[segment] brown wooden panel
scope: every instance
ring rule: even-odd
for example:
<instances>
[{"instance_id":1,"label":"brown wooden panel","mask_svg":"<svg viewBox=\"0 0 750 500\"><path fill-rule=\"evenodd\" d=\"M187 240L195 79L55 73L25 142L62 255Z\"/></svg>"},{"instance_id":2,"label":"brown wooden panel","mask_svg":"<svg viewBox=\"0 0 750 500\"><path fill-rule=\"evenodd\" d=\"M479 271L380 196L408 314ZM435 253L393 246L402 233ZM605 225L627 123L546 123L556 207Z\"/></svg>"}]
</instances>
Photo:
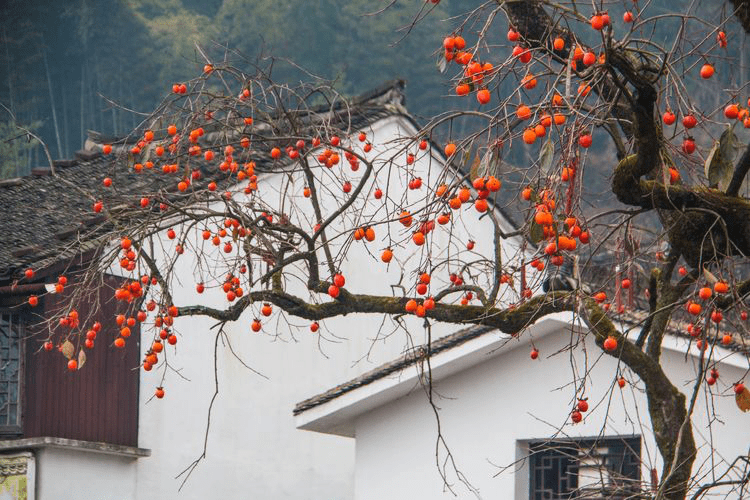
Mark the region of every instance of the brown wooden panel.
<instances>
[{"instance_id":1,"label":"brown wooden panel","mask_svg":"<svg viewBox=\"0 0 750 500\"><path fill-rule=\"evenodd\" d=\"M96 319L104 325L98 335L93 349L84 349L88 360L80 370L71 373L67 368L67 359L56 350L48 353L41 348L49 336L50 326L39 321L39 317L30 320L36 324L28 326L24 404L24 437L48 436L137 446L138 398L139 371L133 369L140 364L139 348L140 328L137 324L123 349L114 348L113 342L120 332L114 318L119 313L136 315L134 310L128 311L127 305L113 300L114 288L120 284L121 278L105 276L102 285L93 293L82 296L76 309L81 319L81 333L76 353L83 347L85 332ZM75 286L68 285L62 297L46 295L38 307L46 317L58 321L61 313L59 309L63 299L75 293ZM53 330L52 341L60 343L70 328L57 326ZM101 309L95 318L90 316L93 306L98 301Z\"/></svg>"}]
</instances>

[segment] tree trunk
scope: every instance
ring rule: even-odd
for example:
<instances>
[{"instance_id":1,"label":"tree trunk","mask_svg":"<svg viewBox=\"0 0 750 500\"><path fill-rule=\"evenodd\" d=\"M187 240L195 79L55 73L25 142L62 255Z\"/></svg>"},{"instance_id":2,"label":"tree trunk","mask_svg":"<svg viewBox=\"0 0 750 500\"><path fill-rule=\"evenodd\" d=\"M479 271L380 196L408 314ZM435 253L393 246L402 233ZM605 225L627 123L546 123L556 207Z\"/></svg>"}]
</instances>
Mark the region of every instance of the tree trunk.
<instances>
[{"instance_id":1,"label":"tree trunk","mask_svg":"<svg viewBox=\"0 0 750 500\"><path fill-rule=\"evenodd\" d=\"M661 344L675 301L683 294L679 288L670 286L669 277L665 273L659 295L660 307L655 310L649 334L647 352L622 336L600 308L592 302L587 304L589 326L596 335L596 342L601 346L608 336L615 336L621 346L613 355L617 356L638 375L645 384L650 418L657 446L664 462L661 477L661 483L656 498L664 500L684 500L688 491L696 449L684 396L671 382L660 365ZM635 139L637 155L628 164L630 168L627 177L618 164L613 180L613 191L623 203L642 206L642 191L638 188L642 178L656 170L661 147L654 121L653 109L656 93L653 85L633 68L628 59L613 53L613 63L638 90L637 102L632 106L620 101L611 81L605 81L596 88L604 100L619 100L612 111L626 135ZM542 1L506 2L497 1L506 11L512 24L533 48L548 50L547 39L553 34L568 40L565 46L572 47L574 34L555 22L545 9ZM564 65L567 54L562 54L560 62Z\"/></svg>"},{"instance_id":2,"label":"tree trunk","mask_svg":"<svg viewBox=\"0 0 750 500\"><path fill-rule=\"evenodd\" d=\"M687 494L696 453L696 449L690 420L687 419L686 396L665 379L665 384L659 383L647 385L646 390L650 416L656 442L664 462L661 474L661 482L656 499L673 500L684 500Z\"/></svg>"}]
</instances>

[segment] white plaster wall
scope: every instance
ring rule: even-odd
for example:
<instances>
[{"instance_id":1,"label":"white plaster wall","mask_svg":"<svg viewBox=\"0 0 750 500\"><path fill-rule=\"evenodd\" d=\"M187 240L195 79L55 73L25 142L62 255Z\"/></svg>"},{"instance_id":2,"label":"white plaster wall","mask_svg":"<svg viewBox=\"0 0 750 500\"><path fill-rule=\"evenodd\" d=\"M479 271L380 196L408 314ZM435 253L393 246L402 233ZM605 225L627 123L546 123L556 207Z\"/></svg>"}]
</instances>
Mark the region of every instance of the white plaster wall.
<instances>
[{"instance_id":1,"label":"white plaster wall","mask_svg":"<svg viewBox=\"0 0 750 500\"><path fill-rule=\"evenodd\" d=\"M56 448L43 448L35 451L36 465L36 500L131 500L136 498L136 460L132 458L106 454Z\"/></svg>"},{"instance_id":2,"label":"white plaster wall","mask_svg":"<svg viewBox=\"0 0 750 500\"><path fill-rule=\"evenodd\" d=\"M426 341L421 319L405 317L403 329L379 315L354 315L322 321L319 334L311 334L308 322L276 313L264 321L263 331L257 335L250 330L251 320L258 314L259 304L235 322L225 325L226 336L220 340L216 351L219 393L212 412L206 455L178 495L181 480L174 478L202 453L209 404L214 392L213 366L216 322L205 318L178 318L174 327L181 337L175 349L169 346L165 349L169 367L162 365L149 372L141 371L139 446L153 450L150 458L138 459L138 498L204 499L209 498L299 499L322 498L331 500L349 498L353 495L354 440L296 430L291 412L295 404L400 355L406 347ZM379 260L389 231L392 239L409 238L411 233L397 222L376 226L377 242L353 244L340 266L347 279L346 289L354 293L393 293L389 285L399 281L398 260L411 272L427 260L425 250L408 244L409 252L393 249L397 256L389 267ZM492 224L487 218L480 221L473 207L461 212L452 234L440 226L432 233L433 259L445 258L468 241L467 229L483 225L484 231L474 231L476 258L492 256ZM195 282L206 277L206 270L197 269L189 249L177 263L177 274L182 285L174 290L176 305L201 303L220 308L227 305L221 290L206 291L201 297L194 292ZM383 119L366 132L375 145L416 133L401 119ZM392 213L405 201L394 186L407 184L397 169L381 163L377 183L383 190L390 181L392 199L385 206ZM281 175L264 175L258 182L265 203L278 209L281 204L280 195L289 179ZM424 153L414 165L413 175L422 175L425 184L436 186L442 167L437 158ZM334 226L329 233L335 249L345 245L358 222L350 217L344 226ZM332 172L322 204L329 212L340 204L341 190ZM375 203L371 193L359 211L359 218L383 218L382 202ZM331 300L326 296L310 296L299 280L288 274L287 290L317 301ZM310 205L301 195L304 183L296 178L290 191L301 208ZM456 326L434 327L432 337L454 332ZM167 394L163 400L152 399L154 388L163 384ZM308 218L311 209L301 209L289 215L297 220ZM143 352L151 343L153 332L143 329ZM228 346L248 365L268 378L261 377L241 365ZM388 148L376 145L371 157L388 155ZM354 182L364 169L352 173L346 164L345 175ZM449 281L446 269L433 278L437 283ZM409 204L428 191L408 192ZM510 241L506 250L507 260L513 255L516 242ZM176 243L161 239L167 255ZM404 282L413 287L417 275L407 275ZM321 267L321 278L328 279L328 271ZM213 251L209 242L204 248Z\"/></svg>"},{"instance_id":3,"label":"white plaster wall","mask_svg":"<svg viewBox=\"0 0 750 500\"><path fill-rule=\"evenodd\" d=\"M651 466L661 470L658 454L649 430L649 420L642 386L613 387L618 363L590 344L587 361L582 348L547 358L570 341L570 332L561 331L536 341L541 360L530 361L528 337L519 341L518 347L435 384L435 401L439 407L442 432L457 466L483 498L528 498L528 471L522 463L512 466L519 456L519 440L545 439L555 435L561 437L593 437L599 435L642 434L642 478L648 480ZM422 388L416 388L411 394L360 417L356 423L356 465L355 500L456 498L444 488L436 464L437 423ZM736 358L737 366L720 365L720 381L708 403L704 393L699 397L693 422L699 453L693 473L706 479L711 465L710 450L714 447L713 461L718 472L736 457L747 453L750 442L747 431L749 420L735 405L731 383L742 378L748 361ZM669 350L664 353L664 365L677 386L687 391L694 379L694 358L685 359L684 353ZM573 375L584 373L586 365L591 369L586 392L591 407L581 424L571 425L569 418L574 396ZM448 479L459 498L475 498L448 467ZM708 428L709 408L719 418ZM447 457L441 448L440 463ZM628 381L635 381L629 373L624 372Z\"/></svg>"}]
</instances>

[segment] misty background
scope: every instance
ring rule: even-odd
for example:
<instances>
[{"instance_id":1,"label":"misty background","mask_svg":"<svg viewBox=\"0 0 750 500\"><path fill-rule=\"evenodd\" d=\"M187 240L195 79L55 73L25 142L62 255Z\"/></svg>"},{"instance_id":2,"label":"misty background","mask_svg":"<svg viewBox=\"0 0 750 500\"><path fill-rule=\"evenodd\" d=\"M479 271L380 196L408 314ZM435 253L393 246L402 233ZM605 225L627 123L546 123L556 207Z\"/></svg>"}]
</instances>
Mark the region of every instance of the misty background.
<instances>
[{"instance_id":1,"label":"misty background","mask_svg":"<svg viewBox=\"0 0 750 500\"><path fill-rule=\"evenodd\" d=\"M423 7L422 2L398 2L380 14L373 14L391 2L316 0L114 0L110 1L80 0L57 2L38 0L6 0L0 10L0 102L6 109L0 109L0 177L12 177L29 174L30 168L47 164L42 150L13 125L13 120L43 138L54 159L72 157L82 146L88 129L118 136L129 133L140 121L139 113L149 113L171 90L172 84L200 76L204 62L194 47L197 42L214 58L231 60L235 67L253 74L252 64L269 65L268 55L290 59L316 75L335 81L337 90L355 96L395 77L407 79L407 104L411 112L425 117L446 108L445 97L451 88L448 76L439 73L436 62L443 37L451 32L451 17L464 15L478 0L424 5L434 10L404 38L400 27L408 26ZM281 62L274 65L273 80L290 84L310 77Z\"/></svg>"},{"instance_id":2,"label":"misty background","mask_svg":"<svg viewBox=\"0 0 750 500\"><path fill-rule=\"evenodd\" d=\"M458 29L472 46L489 10L475 11L480 5L493 10L498 4L479 0L443 1L436 5L422 0L350 0L72 0L58 3L47 0L4 0L0 12L0 178L28 175L31 168L48 164L41 148L14 125L24 126L42 138L54 159L71 158L83 145L88 129L116 136L126 135L171 92L172 84L200 76L205 62L195 48L197 42L216 61L228 60L232 65L252 75L255 64L268 69L270 57L288 58L319 77L333 80L336 89L348 95L358 95L394 78L406 79L407 108L419 120L454 109L479 109L474 98L455 98L452 79L461 69L452 64L444 74L438 68L443 38ZM706 152L725 126L721 109L731 99L747 104L748 56L746 36L732 16L725 26L730 46L717 50L705 24L697 23L686 32L687 43L701 50L679 62L690 103L714 128L696 139ZM608 180L615 152L603 131L597 130L589 156L600 154L606 169L587 168L585 186L594 205L611 198ZM488 31L489 35L479 52L481 59L499 65L508 57L507 20L501 11ZM693 8L688 1L655 0L648 5L649 16L699 7L702 19L717 21L727 14L730 2L710 1ZM679 18L663 18L637 35L670 46L679 28ZM538 147L506 147L504 161L527 168L537 159ZM291 85L311 77L280 60L273 63L273 80ZM705 48L718 72L708 85L696 74ZM514 93L527 69L517 63L513 68L517 78L504 78L500 85L499 95ZM619 36L623 33L622 13L632 2L607 4ZM519 99L536 103L549 89L543 84L533 91L522 91ZM588 43L600 43L594 30L573 26ZM665 92L661 108L668 104L679 113L676 97ZM406 33L403 29L427 10L431 12ZM673 143L677 151L682 140L682 130L674 129ZM451 124L452 137L461 136L460 124ZM702 176L701 159L689 167ZM518 183L529 182L518 175ZM749 139L743 130L740 140Z\"/></svg>"}]
</instances>

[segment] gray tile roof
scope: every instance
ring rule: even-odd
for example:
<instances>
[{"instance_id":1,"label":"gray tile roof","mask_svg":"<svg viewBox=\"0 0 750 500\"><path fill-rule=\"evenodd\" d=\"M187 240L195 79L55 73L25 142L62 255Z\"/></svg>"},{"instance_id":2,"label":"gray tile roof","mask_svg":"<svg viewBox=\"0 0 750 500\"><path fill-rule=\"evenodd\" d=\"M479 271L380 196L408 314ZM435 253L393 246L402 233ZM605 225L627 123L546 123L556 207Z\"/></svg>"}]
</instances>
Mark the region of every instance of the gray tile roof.
<instances>
[{"instance_id":1,"label":"gray tile roof","mask_svg":"<svg viewBox=\"0 0 750 500\"><path fill-rule=\"evenodd\" d=\"M51 175L50 167L35 168L30 176L0 181L0 206L4 207L0 222L0 286L21 278L25 269L29 267L39 270L65 262L99 247L97 237L107 234L111 228L104 217L93 212L92 207L95 200L84 196L83 192L91 193L109 207L119 207L121 213L136 212L139 200L143 193L160 193L171 200L179 200L180 193L176 191L175 177L147 171L137 173L114 154L103 156L95 143L106 139L100 134L91 131L87 143L92 150L78 151L75 159L55 161L55 175ZM311 109L308 116L313 117L320 113L328 113L325 117L329 125L341 129L342 133L353 132L389 115L401 115L413 121L404 108L403 81L395 80L386 83L348 102L338 101L334 104ZM251 157L257 164L256 171L262 173L275 168L268 155L271 145L256 143L252 146L256 154ZM214 166L200 165L203 186L212 179L229 185L227 177ZM113 188L105 188L101 182L106 175L113 179ZM127 140L121 138L120 143L128 144ZM114 143L118 139L106 138Z\"/></svg>"}]
</instances>

